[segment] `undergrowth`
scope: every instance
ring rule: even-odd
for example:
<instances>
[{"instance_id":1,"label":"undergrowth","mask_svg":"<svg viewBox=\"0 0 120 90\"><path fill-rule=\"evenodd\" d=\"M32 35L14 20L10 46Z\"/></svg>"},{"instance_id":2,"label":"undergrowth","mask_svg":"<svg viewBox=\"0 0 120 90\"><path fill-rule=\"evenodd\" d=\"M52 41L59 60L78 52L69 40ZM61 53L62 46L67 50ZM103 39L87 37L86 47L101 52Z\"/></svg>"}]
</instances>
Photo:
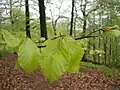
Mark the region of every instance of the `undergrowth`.
<instances>
[{"instance_id":1,"label":"undergrowth","mask_svg":"<svg viewBox=\"0 0 120 90\"><path fill-rule=\"evenodd\" d=\"M101 71L102 71L102 73L106 76L120 76L120 70L116 68L111 67L113 68L111 68L104 65L99 65L88 62L81 62L81 68L85 68L88 69L86 68L93 69L97 69Z\"/></svg>"}]
</instances>

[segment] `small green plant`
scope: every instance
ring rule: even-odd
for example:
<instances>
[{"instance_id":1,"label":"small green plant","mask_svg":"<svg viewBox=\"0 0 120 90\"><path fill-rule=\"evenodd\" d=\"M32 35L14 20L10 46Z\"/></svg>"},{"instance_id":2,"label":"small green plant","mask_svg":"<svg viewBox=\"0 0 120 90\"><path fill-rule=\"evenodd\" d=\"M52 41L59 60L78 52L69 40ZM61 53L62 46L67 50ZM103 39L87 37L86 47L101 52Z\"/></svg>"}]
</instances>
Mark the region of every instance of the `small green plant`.
<instances>
[{"instance_id":1,"label":"small green plant","mask_svg":"<svg viewBox=\"0 0 120 90\"><path fill-rule=\"evenodd\" d=\"M99 55L100 56L105 53L103 50L89 50L89 54L92 55Z\"/></svg>"}]
</instances>

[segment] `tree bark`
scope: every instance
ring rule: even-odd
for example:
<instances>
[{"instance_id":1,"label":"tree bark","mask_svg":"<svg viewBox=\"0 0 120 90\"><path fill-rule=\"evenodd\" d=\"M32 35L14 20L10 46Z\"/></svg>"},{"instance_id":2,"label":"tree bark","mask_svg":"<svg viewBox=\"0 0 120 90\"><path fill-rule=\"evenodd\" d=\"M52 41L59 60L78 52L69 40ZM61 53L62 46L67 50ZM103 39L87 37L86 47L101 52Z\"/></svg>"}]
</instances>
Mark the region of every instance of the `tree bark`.
<instances>
[{"instance_id":1,"label":"tree bark","mask_svg":"<svg viewBox=\"0 0 120 90\"><path fill-rule=\"evenodd\" d=\"M45 11L44 0L38 0L39 5L39 9L40 19L40 27L41 37L43 37L47 40L48 39L47 34L46 21Z\"/></svg>"},{"instance_id":2,"label":"tree bark","mask_svg":"<svg viewBox=\"0 0 120 90\"><path fill-rule=\"evenodd\" d=\"M87 23L87 16L86 12L87 0L85 0L85 5L84 3L82 12L84 20L83 25L83 31L84 35L82 36L85 36L85 34Z\"/></svg>"},{"instance_id":3,"label":"tree bark","mask_svg":"<svg viewBox=\"0 0 120 90\"><path fill-rule=\"evenodd\" d=\"M14 25L13 19L13 15L12 4L12 0L10 0L10 16L11 28L13 31L13 23Z\"/></svg>"},{"instance_id":4,"label":"tree bark","mask_svg":"<svg viewBox=\"0 0 120 90\"><path fill-rule=\"evenodd\" d=\"M72 6L71 17L71 21L70 30L70 34L72 37L73 29L73 22L74 14L74 10L75 4L74 6L75 0L72 0Z\"/></svg>"},{"instance_id":5,"label":"tree bark","mask_svg":"<svg viewBox=\"0 0 120 90\"><path fill-rule=\"evenodd\" d=\"M31 38L30 29L30 20L29 7L29 1L27 0L25 0L25 4L26 14L26 37L27 37Z\"/></svg>"},{"instance_id":6,"label":"tree bark","mask_svg":"<svg viewBox=\"0 0 120 90\"><path fill-rule=\"evenodd\" d=\"M81 9L83 16L83 35L82 35L84 38L85 34L87 22L86 17L87 16L86 12L87 0L84 0L85 2L85 4L83 4L83 0L82 0L81 1ZM82 58L82 61L87 61L87 56L86 58L87 53L88 52L84 51L85 52Z\"/></svg>"}]
</instances>

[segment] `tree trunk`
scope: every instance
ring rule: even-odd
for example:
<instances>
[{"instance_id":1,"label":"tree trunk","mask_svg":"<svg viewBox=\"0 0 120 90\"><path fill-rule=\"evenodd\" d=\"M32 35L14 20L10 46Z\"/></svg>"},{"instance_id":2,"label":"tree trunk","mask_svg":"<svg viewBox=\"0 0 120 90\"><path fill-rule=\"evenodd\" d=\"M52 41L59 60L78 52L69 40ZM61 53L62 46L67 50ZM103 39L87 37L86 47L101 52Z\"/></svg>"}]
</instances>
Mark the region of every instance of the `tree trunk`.
<instances>
[{"instance_id":1,"label":"tree trunk","mask_svg":"<svg viewBox=\"0 0 120 90\"><path fill-rule=\"evenodd\" d=\"M12 5L12 0L10 0L10 16L11 28L13 31L13 24L14 24L13 20L13 16Z\"/></svg>"},{"instance_id":2,"label":"tree trunk","mask_svg":"<svg viewBox=\"0 0 120 90\"><path fill-rule=\"evenodd\" d=\"M48 36L47 38L47 31L46 24L46 20L45 11L44 0L38 0L39 5L39 9L40 19L40 25L41 37L44 37L47 41Z\"/></svg>"},{"instance_id":3,"label":"tree trunk","mask_svg":"<svg viewBox=\"0 0 120 90\"><path fill-rule=\"evenodd\" d=\"M102 20L102 15L101 10L100 8L99 15L99 29L102 25L102 22L101 24ZM99 42L98 47L100 51L101 49L101 41L100 36L99 38ZM98 57L98 63L101 64L101 58L99 54ZM101 31L99 31L99 36L101 35Z\"/></svg>"},{"instance_id":4,"label":"tree trunk","mask_svg":"<svg viewBox=\"0 0 120 90\"><path fill-rule=\"evenodd\" d=\"M29 1L27 0L25 0L25 4L26 14L26 37L27 37L31 38L30 29L30 20L29 7Z\"/></svg>"},{"instance_id":5,"label":"tree trunk","mask_svg":"<svg viewBox=\"0 0 120 90\"><path fill-rule=\"evenodd\" d=\"M85 0L85 4L84 4L82 9L82 6L81 6L81 10L83 15L84 22L83 23L83 36L85 36L86 27L87 25L86 12L87 1ZM88 52L84 51L85 52L82 58L82 61L87 61L87 53ZM81 4L82 5L83 1L81 1Z\"/></svg>"},{"instance_id":6,"label":"tree trunk","mask_svg":"<svg viewBox=\"0 0 120 90\"><path fill-rule=\"evenodd\" d=\"M74 6L75 0L72 0L72 7L71 16L71 20L70 33L71 37L72 36L73 30L73 24L74 12Z\"/></svg>"},{"instance_id":7,"label":"tree trunk","mask_svg":"<svg viewBox=\"0 0 120 90\"><path fill-rule=\"evenodd\" d=\"M95 12L93 14L93 25L94 29L93 27L93 33L95 31L96 27L95 23L96 19ZM96 47L95 41L95 37L93 37L93 51L95 51ZM94 63L97 63L96 59L96 55L94 53L93 56Z\"/></svg>"},{"instance_id":8,"label":"tree trunk","mask_svg":"<svg viewBox=\"0 0 120 90\"><path fill-rule=\"evenodd\" d=\"M85 33L87 22L88 21L84 20L83 28L83 32L85 36Z\"/></svg>"},{"instance_id":9,"label":"tree trunk","mask_svg":"<svg viewBox=\"0 0 120 90\"><path fill-rule=\"evenodd\" d=\"M82 36L85 36L85 34L87 23L87 17L86 10L87 4L87 0L85 0L85 4L83 5L83 9L81 9L82 11L83 16L84 20L83 25L83 33L84 35ZM82 3L82 2L81 1L81 3Z\"/></svg>"}]
</instances>

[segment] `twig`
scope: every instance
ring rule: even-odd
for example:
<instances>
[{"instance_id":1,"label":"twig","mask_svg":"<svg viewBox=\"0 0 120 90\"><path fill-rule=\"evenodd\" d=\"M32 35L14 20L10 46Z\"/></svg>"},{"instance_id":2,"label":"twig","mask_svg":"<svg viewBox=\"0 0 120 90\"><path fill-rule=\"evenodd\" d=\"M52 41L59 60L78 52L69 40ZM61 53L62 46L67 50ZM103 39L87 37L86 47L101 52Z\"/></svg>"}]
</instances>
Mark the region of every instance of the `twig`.
<instances>
[{"instance_id":1,"label":"twig","mask_svg":"<svg viewBox=\"0 0 120 90\"><path fill-rule=\"evenodd\" d=\"M74 39L77 40L87 38L98 37L100 36L84 36L82 37Z\"/></svg>"},{"instance_id":2,"label":"twig","mask_svg":"<svg viewBox=\"0 0 120 90\"><path fill-rule=\"evenodd\" d=\"M88 36L96 32L101 31L102 31L102 29L98 29L98 30L92 32L87 35Z\"/></svg>"},{"instance_id":3,"label":"twig","mask_svg":"<svg viewBox=\"0 0 120 90\"><path fill-rule=\"evenodd\" d=\"M47 46L36 46L39 48L45 48Z\"/></svg>"}]
</instances>

